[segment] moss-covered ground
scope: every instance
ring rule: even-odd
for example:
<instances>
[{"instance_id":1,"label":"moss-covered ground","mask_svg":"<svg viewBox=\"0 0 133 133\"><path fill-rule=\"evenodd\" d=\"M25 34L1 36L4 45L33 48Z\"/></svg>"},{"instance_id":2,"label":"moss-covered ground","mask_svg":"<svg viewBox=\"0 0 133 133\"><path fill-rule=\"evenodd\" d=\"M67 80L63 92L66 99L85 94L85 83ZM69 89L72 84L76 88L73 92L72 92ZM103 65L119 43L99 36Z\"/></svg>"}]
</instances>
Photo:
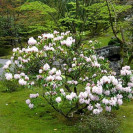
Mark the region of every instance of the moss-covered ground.
<instances>
[{"instance_id":1,"label":"moss-covered ground","mask_svg":"<svg viewBox=\"0 0 133 133\"><path fill-rule=\"evenodd\" d=\"M30 93L32 93L32 90L27 89L23 89L11 93L7 92L0 91L0 133L55 133L53 132L60 133L71 133L76 132L76 129L72 121L67 120L60 115L56 112L44 101L43 106L33 109L29 109L27 105L25 104L25 100L28 98ZM126 103L121 107L119 111L115 111L119 120L121 120L121 129L122 133L133 133L133 100L132 102ZM3 90L2 86L0 83L0 90Z\"/></svg>"},{"instance_id":2,"label":"moss-covered ground","mask_svg":"<svg viewBox=\"0 0 133 133\"><path fill-rule=\"evenodd\" d=\"M0 92L0 133L55 133L53 132L60 133L72 133L74 130L73 124L69 121L64 118L57 113L49 106L44 101L44 105L41 107L33 109L29 109L27 105L25 104L25 100L28 98L31 91L25 89L23 90L22 90L10 93L4 92Z\"/></svg>"}]
</instances>

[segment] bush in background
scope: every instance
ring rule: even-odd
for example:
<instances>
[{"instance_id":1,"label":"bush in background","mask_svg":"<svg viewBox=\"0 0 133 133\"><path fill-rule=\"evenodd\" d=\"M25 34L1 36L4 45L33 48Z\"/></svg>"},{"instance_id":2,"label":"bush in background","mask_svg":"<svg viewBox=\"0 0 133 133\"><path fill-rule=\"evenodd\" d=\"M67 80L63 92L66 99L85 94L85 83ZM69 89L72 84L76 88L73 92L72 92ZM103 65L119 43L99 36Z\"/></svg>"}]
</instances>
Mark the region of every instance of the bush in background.
<instances>
[{"instance_id":1,"label":"bush in background","mask_svg":"<svg viewBox=\"0 0 133 133\"><path fill-rule=\"evenodd\" d=\"M117 118L110 116L112 115L101 114L99 115L89 115L82 118L82 122L81 120L79 124L78 123L78 128L79 132L84 133L120 133L119 127L120 123L117 119Z\"/></svg>"},{"instance_id":2,"label":"bush in background","mask_svg":"<svg viewBox=\"0 0 133 133\"><path fill-rule=\"evenodd\" d=\"M120 46L120 42L117 40L119 39L113 38L108 42L109 47L110 46L114 46L112 45L116 46Z\"/></svg>"}]
</instances>

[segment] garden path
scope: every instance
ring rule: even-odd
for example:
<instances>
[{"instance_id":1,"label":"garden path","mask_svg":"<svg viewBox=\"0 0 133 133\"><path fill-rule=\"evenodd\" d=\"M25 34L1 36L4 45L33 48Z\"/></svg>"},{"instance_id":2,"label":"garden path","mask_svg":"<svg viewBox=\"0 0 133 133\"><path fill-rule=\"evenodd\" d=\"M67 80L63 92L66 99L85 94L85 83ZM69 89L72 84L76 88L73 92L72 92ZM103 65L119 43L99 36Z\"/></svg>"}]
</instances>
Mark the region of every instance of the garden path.
<instances>
[{"instance_id":1,"label":"garden path","mask_svg":"<svg viewBox=\"0 0 133 133\"><path fill-rule=\"evenodd\" d=\"M4 65L8 60L9 59L0 59L0 64ZM2 66L0 69L0 76L2 76L3 70Z\"/></svg>"}]
</instances>

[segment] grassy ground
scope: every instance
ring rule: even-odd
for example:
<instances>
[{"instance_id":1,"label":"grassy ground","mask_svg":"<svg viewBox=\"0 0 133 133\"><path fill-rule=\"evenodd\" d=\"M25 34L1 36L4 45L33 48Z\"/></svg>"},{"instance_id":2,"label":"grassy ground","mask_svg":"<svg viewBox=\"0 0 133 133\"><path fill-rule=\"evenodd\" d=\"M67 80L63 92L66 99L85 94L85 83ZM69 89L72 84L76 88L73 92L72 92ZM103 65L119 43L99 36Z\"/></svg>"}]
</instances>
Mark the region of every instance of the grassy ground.
<instances>
[{"instance_id":1,"label":"grassy ground","mask_svg":"<svg viewBox=\"0 0 133 133\"><path fill-rule=\"evenodd\" d=\"M68 121L58 114L50 107L44 102L44 107L40 107L35 109L30 110L26 104L25 105L25 100L28 98L31 91L25 89L23 90L22 90L11 93L0 92L0 133L55 133L53 132L60 133L72 133L74 129L74 127L70 126L71 124L72 123ZM2 87L1 85L0 89Z\"/></svg>"},{"instance_id":2,"label":"grassy ground","mask_svg":"<svg viewBox=\"0 0 133 133\"><path fill-rule=\"evenodd\" d=\"M99 42L98 46L95 47L97 48L101 48L107 46L108 46L108 42L110 41L113 36L112 32L110 30L108 33L104 33L99 36L95 37L90 40L94 41L95 41L95 40ZM88 48L89 45L88 40L83 43L85 44L84 47L87 48Z\"/></svg>"},{"instance_id":3,"label":"grassy ground","mask_svg":"<svg viewBox=\"0 0 133 133\"><path fill-rule=\"evenodd\" d=\"M10 59L11 55L6 55L8 56L0 56L0 59Z\"/></svg>"},{"instance_id":4,"label":"grassy ground","mask_svg":"<svg viewBox=\"0 0 133 133\"><path fill-rule=\"evenodd\" d=\"M118 116L119 120L120 118L122 123L121 124L121 129L122 133L133 133L133 100L132 102L126 103L120 108L120 110L116 112Z\"/></svg>"},{"instance_id":5,"label":"grassy ground","mask_svg":"<svg viewBox=\"0 0 133 133\"><path fill-rule=\"evenodd\" d=\"M25 101L29 96L30 93L32 93L32 90L27 89L23 89L12 93L4 92L0 91L0 133L55 133L53 132L60 133L72 133L75 131L75 127L72 122L67 120L54 111L51 107L47 105L45 101L44 100L44 105L39 107L32 110L29 109L25 103ZM124 104L119 111L115 111L115 112L120 120L122 121L121 126L122 133L133 133L133 100L132 102ZM0 90L3 90L2 86L0 83Z\"/></svg>"}]
</instances>

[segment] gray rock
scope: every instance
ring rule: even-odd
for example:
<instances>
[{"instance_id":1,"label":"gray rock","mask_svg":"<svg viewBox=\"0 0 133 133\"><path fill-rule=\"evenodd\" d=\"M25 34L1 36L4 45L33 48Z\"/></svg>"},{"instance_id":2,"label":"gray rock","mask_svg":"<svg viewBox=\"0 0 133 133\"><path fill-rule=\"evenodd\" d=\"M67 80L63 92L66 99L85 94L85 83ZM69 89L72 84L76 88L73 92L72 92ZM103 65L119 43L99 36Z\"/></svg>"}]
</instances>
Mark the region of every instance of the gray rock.
<instances>
[{"instance_id":1,"label":"gray rock","mask_svg":"<svg viewBox=\"0 0 133 133\"><path fill-rule=\"evenodd\" d=\"M0 59L0 64L5 65L5 63L9 60L7 59ZM3 68L0 68L0 75L1 77L4 71Z\"/></svg>"}]
</instances>

